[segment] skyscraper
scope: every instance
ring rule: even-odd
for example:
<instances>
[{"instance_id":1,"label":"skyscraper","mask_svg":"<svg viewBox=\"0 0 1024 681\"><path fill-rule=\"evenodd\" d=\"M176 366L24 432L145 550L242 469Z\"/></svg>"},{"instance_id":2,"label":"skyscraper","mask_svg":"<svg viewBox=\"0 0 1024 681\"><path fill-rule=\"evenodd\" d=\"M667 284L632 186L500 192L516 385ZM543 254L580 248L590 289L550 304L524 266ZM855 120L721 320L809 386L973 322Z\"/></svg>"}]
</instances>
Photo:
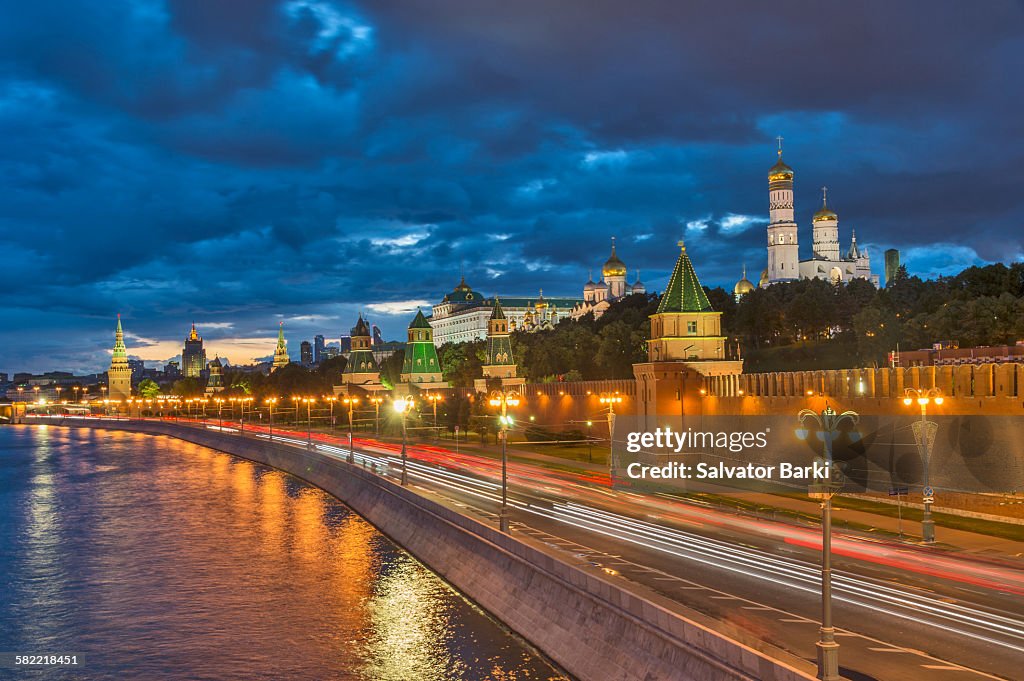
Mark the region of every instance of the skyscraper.
<instances>
[{"instance_id":1,"label":"skyscraper","mask_svg":"<svg viewBox=\"0 0 1024 681\"><path fill-rule=\"evenodd\" d=\"M132 370L129 364L125 345L123 339L123 333L119 314L118 314L114 345L111 363L108 373L108 395L111 400L123 400L131 397L131 386Z\"/></svg>"},{"instance_id":2,"label":"skyscraper","mask_svg":"<svg viewBox=\"0 0 1024 681\"><path fill-rule=\"evenodd\" d=\"M301 364L308 367L312 365L313 361L313 346L309 343L311 342L303 340L300 345L300 360Z\"/></svg>"},{"instance_id":3,"label":"skyscraper","mask_svg":"<svg viewBox=\"0 0 1024 681\"><path fill-rule=\"evenodd\" d=\"M896 277L900 267L900 252L896 249L889 249L884 252L885 270L885 286L888 287L892 285Z\"/></svg>"},{"instance_id":4,"label":"skyscraper","mask_svg":"<svg viewBox=\"0 0 1024 681\"><path fill-rule=\"evenodd\" d=\"M323 353L325 346L325 336L317 334L314 338L314 345L313 347L314 351L313 360L315 364L320 364L324 358Z\"/></svg>"},{"instance_id":5,"label":"skyscraper","mask_svg":"<svg viewBox=\"0 0 1024 681\"><path fill-rule=\"evenodd\" d=\"M198 334L194 322L193 322L189 336L185 339L184 348L182 354L182 367L185 378L200 378L206 366L206 357L202 339Z\"/></svg>"}]
</instances>

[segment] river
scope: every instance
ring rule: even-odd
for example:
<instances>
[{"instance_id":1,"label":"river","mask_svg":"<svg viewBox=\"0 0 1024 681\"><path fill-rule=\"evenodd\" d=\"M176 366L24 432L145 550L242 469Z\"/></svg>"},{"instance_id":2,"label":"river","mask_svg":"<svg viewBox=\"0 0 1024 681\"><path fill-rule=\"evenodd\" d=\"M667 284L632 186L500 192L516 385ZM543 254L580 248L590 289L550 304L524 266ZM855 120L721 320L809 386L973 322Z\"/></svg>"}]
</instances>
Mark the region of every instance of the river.
<instances>
[{"instance_id":1,"label":"river","mask_svg":"<svg viewBox=\"0 0 1024 681\"><path fill-rule=\"evenodd\" d=\"M49 426L0 426L0 651L28 654L77 654L78 668L0 671L1 678L186 680L337 679L374 681L562 679L560 674L528 647L336 499L290 475L216 451L165 437Z\"/></svg>"}]
</instances>

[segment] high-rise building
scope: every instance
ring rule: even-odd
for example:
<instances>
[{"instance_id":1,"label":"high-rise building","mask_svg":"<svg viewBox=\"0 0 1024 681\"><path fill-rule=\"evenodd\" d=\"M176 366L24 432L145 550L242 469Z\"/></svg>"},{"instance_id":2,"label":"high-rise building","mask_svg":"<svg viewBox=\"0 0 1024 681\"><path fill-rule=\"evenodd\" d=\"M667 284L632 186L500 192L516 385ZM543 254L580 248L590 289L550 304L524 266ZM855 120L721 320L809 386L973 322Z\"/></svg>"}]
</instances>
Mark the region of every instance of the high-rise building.
<instances>
[{"instance_id":1,"label":"high-rise building","mask_svg":"<svg viewBox=\"0 0 1024 681\"><path fill-rule=\"evenodd\" d=\"M132 373L123 339L123 334L120 315L118 314L114 345L111 363L108 373L108 393L109 399L116 400L123 400L131 397Z\"/></svg>"},{"instance_id":2,"label":"high-rise building","mask_svg":"<svg viewBox=\"0 0 1024 681\"><path fill-rule=\"evenodd\" d=\"M308 341L303 340L300 345L300 360L301 364L307 367L313 365L313 345Z\"/></svg>"},{"instance_id":3,"label":"high-rise building","mask_svg":"<svg viewBox=\"0 0 1024 681\"><path fill-rule=\"evenodd\" d=\"M324 358L323 356L323 352L325 348L325 340L324 336L319 334L314 337L313 353L314 351L313 359L314 363L319 365Z\"/></svg>"},{"instance_id":4,"label":"high-rise building","mask_svg":"<svg viewBox=\"0 0 1024 681\"><path fill-rule=\"evenodd\" d=\"M185 341L182 356L182 370L186 378L197 378L201 377L206 366L206 355L203 345L203 340L198 334L194 323L193 323L189 334Z\"/></svg>"},{"instance_id":5,"label":"high-rise building","mask_svg":"<svg viewBox=\"0 0 1024 681\"><path fill-rule=\"evenodd\" d=\"M272 372L277 370L290 363L290 358L288 354L286 342L283 333L283 322L280 322L279 333L271 370Z\"/></svg>"},{"instance_id":6,"label":"high-rise building","mask_svg":"<svg viewBox=\"0 0 1024 681\"><path fill-rule=\"evenodd\" d=\"M372 343L375 345L384 343L381 330L375 323L372 327Z\"/></svg>"},{"instance_id":7,"label":"high-rise building","mask_svg":"<svg viewBox=\"0 0 1024 681\"><path fill-rule=\"evenodd\" d=\"M339 354L346 354L350 352L353 348L352 336L347 335L342 335L339 339Z\"/></svg>"},{"instance_id":8,"label":"high-rise building","mask_svg":"<svg viewBox=\"0 0 1024 681\"><path fill-rule=\"evenodd\" d=\"M177 379L181 374L180 363L175 360L170 360L164 367L164 373L168 379Z\"/></svg>"},{"instance_id":9,"label":"high-rise building","mask_svg":"<svg viewBox=\"0 0 1024 681\"><path fill-rule=\"evenodd\" d=\"M885 270L885 287L891 286L895 280L900 267L900 254L898 249L889 249L884 252Z\"/></svg>"}]
</instances>

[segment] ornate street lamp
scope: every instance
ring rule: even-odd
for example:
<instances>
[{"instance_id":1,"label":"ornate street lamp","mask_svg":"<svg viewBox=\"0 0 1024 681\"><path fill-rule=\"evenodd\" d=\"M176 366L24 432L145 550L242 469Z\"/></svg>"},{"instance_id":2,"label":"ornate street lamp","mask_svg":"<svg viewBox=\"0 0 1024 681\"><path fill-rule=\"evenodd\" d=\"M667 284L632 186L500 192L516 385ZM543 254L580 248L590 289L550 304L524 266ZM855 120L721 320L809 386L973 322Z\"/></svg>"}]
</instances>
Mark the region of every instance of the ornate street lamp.
<instances>
[{"instance_id":1,"label":"ornate street lamp","mask_svg":"<svg viewBox=\"0 0 1024 681\"><path fill-rule=\"evenodd\" d=\"M439 401L443 401L443 396L436 394L429 394L425 397L432 403L433 411L433 426L436 431L437 425L437 404Z\"/></svg>"},{"instance_id":2,"label":"ornate street lamp","mask_svg":"<svg viewBox=\"0 0 1024 681\"><path fill-rule=\"evenodd\" d=\"M938 423L927 420L927 408L929 404L942 405L944 401L943 392L937 388L926 389L906 388L903 400L904 404L909 406L916 402L920 407L921 419L912 425L916 445L923 464L923 491L922 539L926 543L933 543L935 539L935 529L931 508L934 501L934 491L930 485L930 459L938 427Z\"/></svg>"},{"instance_id":3,"label":"ornate street lamp","mask_svg":"<svg viewBox=\"0 0 1024 681\"><path fill-rule=\"evenodd\" d=\"M502 484L501 507L499 514L499 528L501 532L509 533L509 524L507 498L507 446L508 428L513 424L513 420L507 413L508 407L517 407L521 400L519 393L511 390L502 389L491 391L488 404L494 407L500 407L501 413L499 417L500 431L500 437L502 444L502 467L501 480Z\"/></svg>"},{"instance_id":4,"label":"ornate street lamp","mask_svg":"<svg viewBox=\"0 0 1024 681\"><path fill-rule=\"evenodd\" d=\"M374 404L375 412L375 437L379 437L379 412L380 406L383 402L383 398L378 396L370 397L370 402Z\"/></svg>"},{"instance_id":5,"label":"ornate street lamp","mask_svg":"<svg viewBox=\"0 0 1024 681\"><path fill-rule=\"evenodd\" d=\"M614 409L616 404L621 404L623 400L622 396L616 393L602 393L599 398L600 404L607 406L608 410L607 416L609 431L609 477L612 488L614 488L616 475L614 451L614 435L615 419L616 415Z\"/></svg>"},{"instance_id":6,"label":"ornate street lamp","mask_svg":"<svg viewBox=\"0 0 1024 681\"><path fill-rule=\"evenodd\" d=\"M310 397L306 397L301 400L307 407L307 449L312 449L311 438L311 410L312 404L316 402L315 398Z\"/></svg>"},{"instance_id":7,"label":"ornate street lamp","mask_svg":"<svg viewBox=\"0 0 1024 681\"><path fill-rule=\"evenodd\" d=\"M342 401L348 408L348 423L349 427L348 432L349 446L347 459L349 463L354 463L353 436L353 412L355 405L359 403L359 398L352 396L346 396Z\"/></svg>"},{"instance_id":8,"label":"ornate street lamp","mask_svg":"<svg viewBox=\"0 0 1024 681\"><path fill-rule=\"evenodd\" d=\"M274 406L277 404L278 400L275 396L274 398L267 398L264 403L267 404L269 409L269 440L272 441L273 439L273 414Z\"/></svg>"},{"instance_id":9,"label":"ornate street lamp","mask_svg":"<svg viewBox=\"0 0 1024 681\"><path fill-rule=\"evenodd\" d=\"M403 486L407 485L407 440L406 417L409 412L414 407L414 403L411 397L400 398L393 400L393 409L401 416L402 434L402 442L401 457L402 461L401 482Z\"/></svg>"},{"instance_id":10,"label":"ornate street lamp","mask_svg":"<svg viewBox=\"0 0 1024 681\"><path fill-rule=\"evenodd\" d=\"M829 474L828 479L817 479L809 487L809 497L820 501L822 512L822 559L821 578L822 620L817 644L818 678L824 681L841 681L838 664L838 644L835 640L835 630L832 624L831 595L831 499L841 489L843 481L842 473L833 463L833 443L840 433L839 426L845 420L855 426L859 421L859 414L850 410L839 414L828 405L820 414L810 409L803 409L797 414L800 426L796 431L797 437L805 441L810 435L806 421L812 421L819 427L815 434L823 442L824 450L823 459ZM858 434L854 431L850 437L858 440Z\"/></svg>"}]
</instances>

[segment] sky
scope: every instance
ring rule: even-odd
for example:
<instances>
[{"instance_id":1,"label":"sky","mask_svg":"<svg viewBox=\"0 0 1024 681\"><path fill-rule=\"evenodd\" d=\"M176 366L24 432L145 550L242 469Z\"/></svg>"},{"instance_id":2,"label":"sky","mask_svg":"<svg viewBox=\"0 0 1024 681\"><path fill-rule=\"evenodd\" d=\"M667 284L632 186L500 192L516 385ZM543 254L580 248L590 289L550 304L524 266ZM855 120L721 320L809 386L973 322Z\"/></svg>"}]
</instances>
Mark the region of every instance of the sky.
<instances>
[{"instance_id":1,"label":"sky","mask_svg":"<svg viewBox=\"0 0 1024 681\"><path fill-rule=\"evenodd\" d=\"M280 321L294 356L301 340L347 334L361 310L391 338L401 338L417 307L435 303L464 277L485 295L579 295L591 269L598 273L615 235L620 257L651 291L663 288L682 237L705 285L733 286L745 262L753 280L766 264L767 176L781 134L786 162L793 167L802 258L809 256L810 220L826 184L846 249L852 228L880 274L884 249L897 247L912 274L952 274L969 265L1024 259L1024 3L1011 0L884 2L520 0L376 0L372 2L229 0L54 2L5 3L0 16L0 371L101 371L108 365L116 314L121 312L130 355L154 361L175 357L194 320L210 353L240 364L272 354Z\"/></svg>"}]
</instances>

